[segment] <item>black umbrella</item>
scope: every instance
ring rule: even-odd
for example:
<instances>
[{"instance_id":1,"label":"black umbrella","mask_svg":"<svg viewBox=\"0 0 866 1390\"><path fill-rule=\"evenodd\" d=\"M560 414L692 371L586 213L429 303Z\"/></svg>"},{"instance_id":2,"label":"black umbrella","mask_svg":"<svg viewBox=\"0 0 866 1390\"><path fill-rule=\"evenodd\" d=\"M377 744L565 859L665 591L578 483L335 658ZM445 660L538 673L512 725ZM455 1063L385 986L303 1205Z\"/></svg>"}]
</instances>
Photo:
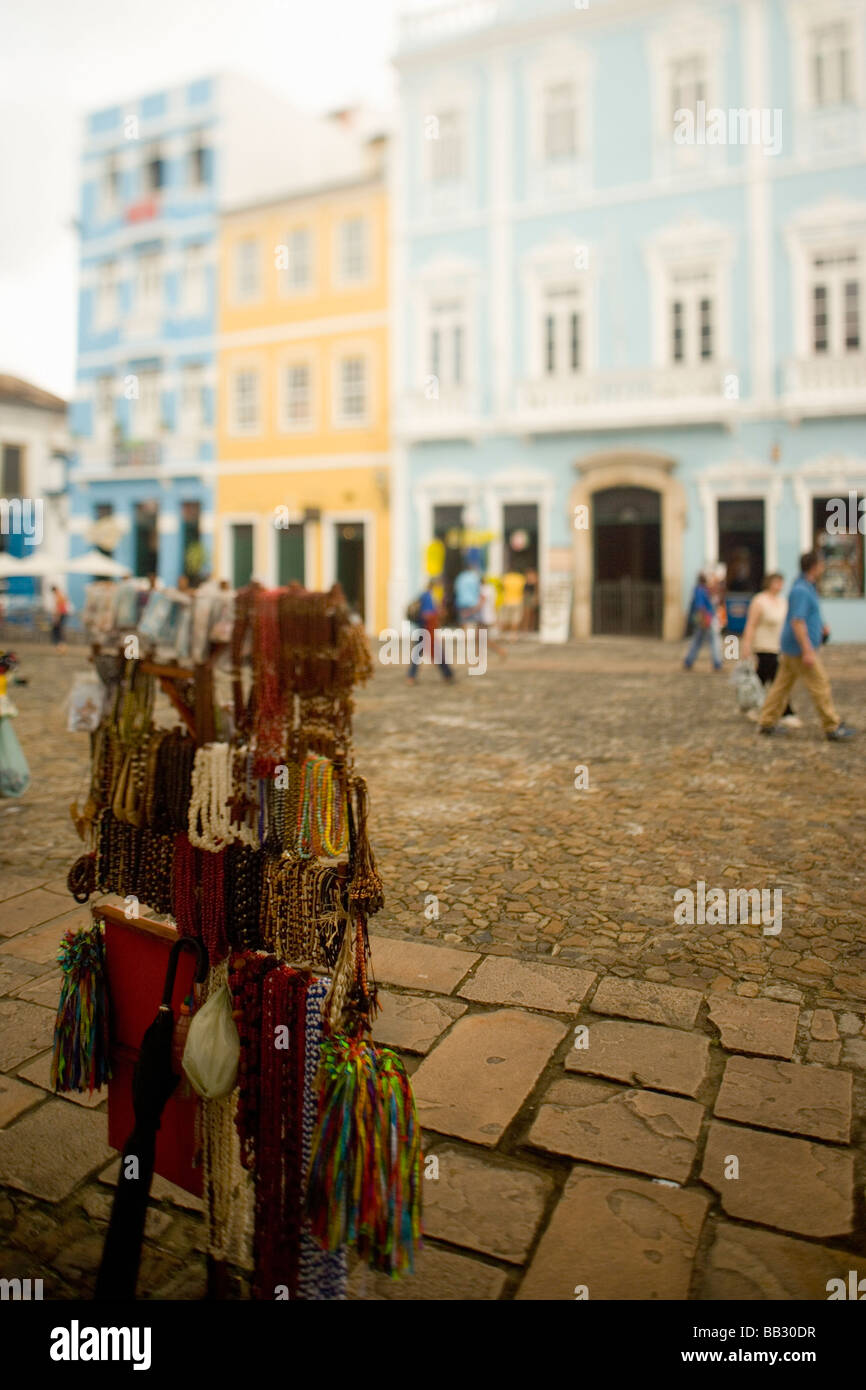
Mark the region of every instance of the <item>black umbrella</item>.
<instances>
[{"instance_id":1,"label":"black umbrella","mask_svg":"<svg viewBox=\"0 0 866 1390\"><path fill-rule=\"evenodd\" d=\"M196 984L202 982L207 974L208 958L203 946L194 938L184 937L177 940L171 948L162 1000L154 1020L144 1035L134 1072L132 1085L135 1126L124 1147L95 1293L96 1300L134 1300L140 1261L144 1227L155 1160L156 1137L164 1107L180 1080L172 1066L172 1042L175 1019L171 1003L179 953L186 946L197 954Z\"/></svg>"}]
</instances>

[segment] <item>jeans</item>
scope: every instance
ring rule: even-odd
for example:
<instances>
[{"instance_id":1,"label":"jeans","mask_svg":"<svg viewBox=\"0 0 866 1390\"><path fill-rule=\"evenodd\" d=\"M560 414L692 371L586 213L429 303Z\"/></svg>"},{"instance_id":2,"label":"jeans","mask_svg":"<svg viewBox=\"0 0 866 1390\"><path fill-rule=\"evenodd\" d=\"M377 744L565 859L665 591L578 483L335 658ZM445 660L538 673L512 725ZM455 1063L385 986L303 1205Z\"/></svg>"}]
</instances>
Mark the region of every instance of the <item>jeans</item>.
<instances>
[{"instance_id":1,"label":"jeans","mask_svg":"<svg viewBox=\"0 0 866 1390\"><path fill-rule=\"evenodd\" d=\"M435 650L433 646L434 633L436 629L436 621L424 620L423 627L417 625L412 628L409 654L410 658L410 664L408 675L410 679L416 678L421 662L416 656L415 646L417 637L423 629L428 633L430 641L430 650L435 664L439 666L440 671L444 679L453 680L453 673L449 665L443 660L437 663L435 659Z\"/></svg>"},{"instance_id":2,"label":"jeans","mask_svg":"<svg viewBox=\"0 0 866 1390\"><path fill-rule=\"evenodd\" d=\"M699 626L695 633L686 656L684 665L689 669L692 667L705 640L710 639L713 666L718 670L722 664L721 640L718 626L714 623L707 627Z\"/></svg>"}]
</instances>

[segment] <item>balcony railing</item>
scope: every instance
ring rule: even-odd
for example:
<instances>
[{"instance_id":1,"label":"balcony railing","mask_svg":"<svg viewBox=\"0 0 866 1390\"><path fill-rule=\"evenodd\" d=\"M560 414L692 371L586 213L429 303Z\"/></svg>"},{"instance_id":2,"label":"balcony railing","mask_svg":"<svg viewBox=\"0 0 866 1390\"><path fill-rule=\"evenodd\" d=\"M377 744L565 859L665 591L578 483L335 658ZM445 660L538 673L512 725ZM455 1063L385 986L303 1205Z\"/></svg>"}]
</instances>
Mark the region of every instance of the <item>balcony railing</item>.
<instances>
[{"instance_id":1,"label":"balcony railing","mask_svg":"<svg viewBox=\"0 0 866 1390\"><path fill-rule=\"evenodd\" d=\"M405 394L401 403L400 423L409 433L421 437L455 436L477 426L478 408L478 393L473 387L442 387L438 395L432 395L425 391L417 391Z\"/></svg>"},{"instance_id":2,"label":"balcony railing","mask_svg":"<svg viewBox=\"0 0 866 1390\"><path fill-rule=\"evenodd\" d=\"M823 354L789 361L786 365L785 386L786 395L791 398L812 397L816 404L825 404L855 402L859 403L859 413L866 413L866 352L852 352L840 356Z\"/></svg>"},{"instance_id":3,"label":"balcony railing","mask_svg":"<svg viewBox=\"0 0 866 1390\"><path fill-rule=\"evenodd\" d=\"M163 444L158 441L130 442L115 444L113 452L114 466L120 468L135 468L148 469L157 468L161 465L163 457Z\"/></svg>"},{"instance_id":4,"label":"balcony railing","mask_svg":"<svg viewBox=\"0 0 866 1390\"><path fill-rule=\"evenodd\" d=\"M557 428L595 424L687 419L691 420L714 419L728 414L739 393L738 379L732 367L717 363L699 365L593 371L562 378L542 378L521 383L517 390L517 418L538 427Z\"/></svg>"}]
</instances>

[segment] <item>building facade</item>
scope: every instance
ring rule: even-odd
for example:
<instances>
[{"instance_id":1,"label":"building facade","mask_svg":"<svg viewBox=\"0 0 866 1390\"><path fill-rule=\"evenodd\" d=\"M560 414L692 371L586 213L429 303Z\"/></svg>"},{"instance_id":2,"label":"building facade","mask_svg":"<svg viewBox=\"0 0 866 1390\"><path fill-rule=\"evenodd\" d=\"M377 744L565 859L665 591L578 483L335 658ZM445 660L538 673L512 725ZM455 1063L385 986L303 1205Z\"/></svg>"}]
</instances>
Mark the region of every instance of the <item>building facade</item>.
<instances>
[{"instance_id":1,"label":"building facade","mask_svg":"<svg viewBox=\"0 0 866 1390\"><path fill-rule=\"evenodd\" d=\"M392 616L418 586L428 543L436 536L455 547L466 528L492 532L488 568L537 568L544 588L558 575L571 578L573 633L630 632L680 637L689 592L700 567L726 563L729 586L748 592L772 569L793 578L799 553L817 541L826 552L825 614L838 640L866 638L863 534L828 522L845 498L852 521L866 492L866 6L862 0L736 0L659 6L646 0L485 0L405 15L397 60L400 82L399 144L394 153L394 430Z\"/></svg>"},{"instance_id":2,"label":"building facade","mask_svg":"<svg viewBox=\"0 0 866 1390\"><path fill-rule=\"evenodd\" d=\"M10 375L0 374L0 552L20 560L35 554L65 559L66 487L70 445L66 401L30 383ZM5 594L29 597L36 592L38 580L26 575L3 578L0 587ZM59 569L53 580L65 586L65 579Z\"/></svg>"},{"instance_id":3,"label":"building facade","mask_svg":"<svg viewBox=\"0 0 866 1390\"><path fill-rule=\"evenodd\" d=\"M389 553L389 461L388 224L382 140L367 145L368 169L353 178L237 209L224 217L221 238L218 441L216 474L217 570L236 587L254 577L271 586L297 580L319 590L340 582L351 606L372 632L385 625Z\"/></svg>"},{"instance_id":4,"label":"building facade","mask_svg":"<svg viewBox=\"0 0 866 1390\"><path fill-rule=\"evenodd\" d=\"M213 569L213 504L216 413L217 249L220 210L241 198L258 197L292 179L313 179L322 157L348 170L355 152L346 136L326 121L300 114L275 95L237 76L220 74L93 113L86 120L80 215L81 257L78 374L73 423L77 445L70 500L71 551L74 555L89 548L92 524L110 515L116 524L115 557L139 576L155 573L164 583L175 584L182 573L194 578Z\"/></svg>"}]
</instances>

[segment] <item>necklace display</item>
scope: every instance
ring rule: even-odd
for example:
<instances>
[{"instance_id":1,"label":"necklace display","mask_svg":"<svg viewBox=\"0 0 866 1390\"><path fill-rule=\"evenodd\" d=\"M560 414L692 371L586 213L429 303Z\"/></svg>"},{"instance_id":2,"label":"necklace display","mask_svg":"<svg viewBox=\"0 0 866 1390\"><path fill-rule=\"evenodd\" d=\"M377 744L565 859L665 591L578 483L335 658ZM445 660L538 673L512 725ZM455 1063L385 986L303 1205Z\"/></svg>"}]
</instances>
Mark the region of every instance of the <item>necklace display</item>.
<instances>
[{"instance_id":1,"label":"necklace display","mask_svg":"<svg viewBox=\"0 0 866 1390\"><path fill-rule=\"evenodd\" d=\"M92 737L90 785L81 824L91 848L70 873L70 885L82 902L92 892L113 892L173 917L177 933L203 942L211 968L207 993L227 981L240 1044L236 1090L226 1099L200 1102L200 1125L209 1252L216 1258L251 1246L256 1297L345 1297L346 1245L352 1245L375 1267L394 1273L410 1268L420 1236L420 1151L408 1079L398 1056L363 1040L378 1009L366 922L383 907L382 883L368 837L369 800L366 782L355 770L352 740L353 688L372 674L372 660L362 627L351 620L339 590L314 595L299 588L268 590L254 584L236 594L230 643L231 714L203 705L211 687L178 669L188 729L157 722L154 670L145 662L124 662L102 724ZM187 700L194 686L194 719ZM340 1211L323 1211L334 1199ZM196 741L192 728L209 733Z\"/></svg>"}]
</instances>

